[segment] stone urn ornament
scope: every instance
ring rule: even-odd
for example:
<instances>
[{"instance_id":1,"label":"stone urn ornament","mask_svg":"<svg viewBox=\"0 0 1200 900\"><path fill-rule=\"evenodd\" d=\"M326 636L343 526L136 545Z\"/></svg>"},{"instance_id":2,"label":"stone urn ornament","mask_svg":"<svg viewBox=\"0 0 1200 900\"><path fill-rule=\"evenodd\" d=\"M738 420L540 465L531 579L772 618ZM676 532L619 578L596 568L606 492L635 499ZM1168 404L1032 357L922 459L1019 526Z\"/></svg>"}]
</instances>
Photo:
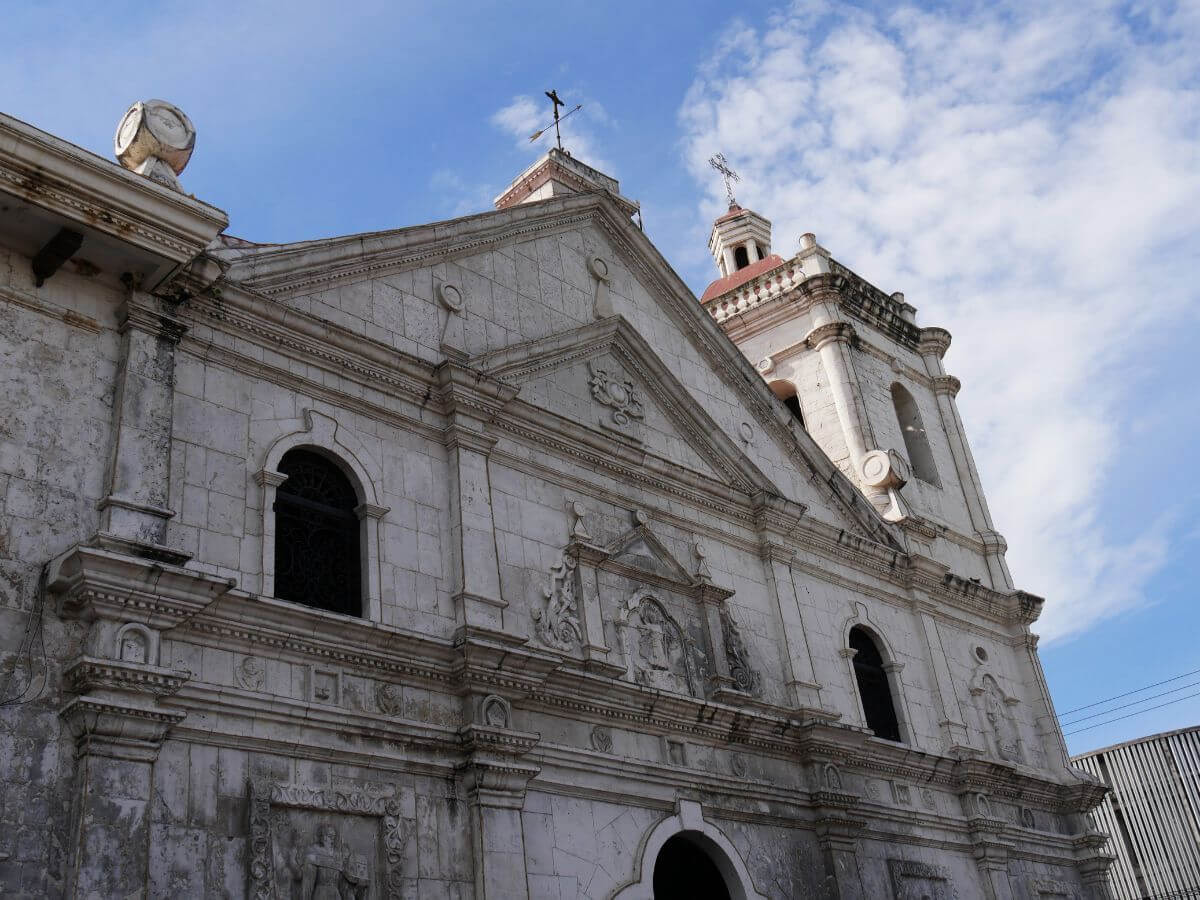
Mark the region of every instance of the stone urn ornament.
<instances>
[{"instance_id":1,"label":"stone urn ornament","mask_svg":"<svg viewBox=\"0 0 1200 900\"><path fill-rule=\"evenodd\" d=\"M183 192L177 177L185 169L194 148L196 131L190 119L179 109L166 101L155 99L135 102L120 120L114 139L114 152L122 166L167 187Z\"/></svg>"}]
</instances>

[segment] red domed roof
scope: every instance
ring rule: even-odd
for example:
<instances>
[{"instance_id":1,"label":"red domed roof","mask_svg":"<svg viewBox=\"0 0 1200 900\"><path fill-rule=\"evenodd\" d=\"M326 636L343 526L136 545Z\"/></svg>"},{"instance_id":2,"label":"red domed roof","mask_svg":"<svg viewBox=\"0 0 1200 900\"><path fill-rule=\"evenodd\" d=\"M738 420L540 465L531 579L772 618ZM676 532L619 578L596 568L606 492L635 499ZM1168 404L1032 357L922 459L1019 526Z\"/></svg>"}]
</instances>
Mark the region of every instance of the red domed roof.
<instances>
[{"instance_id":1,"label":"red domed roof","mask_svg":"<svg viewBox=\"0 0 1200 900\"><path fill-rule=\"evenodd\" d=\"M778 254L772 254L767 257L757 261L725 277L716 280L707 287L701 298L702 303L727 292L748 282L760 275L783 265L785 261Z\"/></svg>"}]
</instances>

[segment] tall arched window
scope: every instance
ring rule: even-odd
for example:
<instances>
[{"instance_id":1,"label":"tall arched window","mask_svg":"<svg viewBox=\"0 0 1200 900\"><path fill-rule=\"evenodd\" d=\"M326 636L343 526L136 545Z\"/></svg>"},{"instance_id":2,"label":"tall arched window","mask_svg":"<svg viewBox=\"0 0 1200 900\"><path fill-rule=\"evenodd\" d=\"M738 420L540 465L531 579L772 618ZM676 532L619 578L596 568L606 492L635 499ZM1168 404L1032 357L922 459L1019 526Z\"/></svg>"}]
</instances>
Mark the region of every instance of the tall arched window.
<instances>
[{"instance_id":1,"label":"tall arched window","mask_svg":"<svg viewBox=\"0 0 1200 900\"><path fill-rule=\"evenodd\" d=\"M803 427L805 426L800 400L795 386L790 381L780 380L769 383L771 390L784 404Z\"/></svg>"},{"instance_id":2,"label":"tall arched window","mask_svg":"<svg viewBox=\"0 0 1200 900\"><path fill-rule=\"evenodd\" d=\"M867 724L877 737L897 742L901 740L898 720L883 659L875 642L864 628L855 625L849 632L849 647L856 651L853 660L853 666Z\"/></svg>"},{"instance_id":3,"label":"tall arched window","mask_svg":"<svg viewBox=\"0 0 1200 900\"><path fill-rule=\"evenodd\" d=\"M932 453L916 402L908 390L898 383L892 383L891 392L896 415L903 437L909 462L916 477L930 484L939 485L939 480Z\"/></svg>"},{"instance_id":4,"label":"tall arched window","mask_svg":"<svg viewBox=\"0 0 1200 900\"><path fill-rule=\"evenodd\" d=\"M282 599L329 611L356 616L362 616L360 525L356 510L360 501L352 483L337 465L326 457L311 450L298 448L286 452L278 466L278 471L288 477L277 489L275 503L275 595Z\"/></svg>"}]
</instances>

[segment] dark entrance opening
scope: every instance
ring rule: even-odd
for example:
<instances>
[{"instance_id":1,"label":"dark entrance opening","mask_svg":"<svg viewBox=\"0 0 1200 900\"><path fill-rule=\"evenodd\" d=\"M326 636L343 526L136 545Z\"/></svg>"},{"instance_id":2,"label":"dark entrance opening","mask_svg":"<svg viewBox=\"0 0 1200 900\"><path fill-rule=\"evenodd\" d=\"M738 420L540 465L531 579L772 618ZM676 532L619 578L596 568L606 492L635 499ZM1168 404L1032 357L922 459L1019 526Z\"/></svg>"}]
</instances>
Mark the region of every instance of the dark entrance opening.
<instances>
[{"instance_id":1,"label":"dark entrance opening","mask_svg":"<svg viewBox=\"0 0 1200 900\"><path fill-rule=\"evenodd\" d=\"M655 862L653 880L654 900L731 900L731 896L717 866L706 852L686 835L678 834L669 839L662 847Z\"/></svg>"}]
</instances>

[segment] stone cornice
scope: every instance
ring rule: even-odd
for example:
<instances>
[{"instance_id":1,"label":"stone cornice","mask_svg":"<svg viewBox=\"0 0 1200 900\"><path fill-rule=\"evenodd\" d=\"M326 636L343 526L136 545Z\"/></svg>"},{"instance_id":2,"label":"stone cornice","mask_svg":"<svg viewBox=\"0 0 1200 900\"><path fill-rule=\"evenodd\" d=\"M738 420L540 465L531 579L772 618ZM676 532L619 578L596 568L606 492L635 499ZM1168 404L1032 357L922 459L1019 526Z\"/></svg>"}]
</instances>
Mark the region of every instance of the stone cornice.
<instances>
[{"instance_id":1,"label":"stone cornice","mask_svg":"<svg viewBox=\"0 0 1200 900\"><path fill-rule=\"evenodd\" d=\"M940 327L933 326L920 329L917 350L923 356L935 356L939 359L943 358L951 344L951 335L949 331Z\"/></svg>"},{"instance_id":2,"label":"stone cornice","mask_svg":"<svg viewBox=\"0 0 1200 900\"><path fill-rule=\"evenodd\" d=\"M118 165L6 115L0 114L0 190L17 196L31 204L117 242L134 246L178 265L192 260L229 224L225 212L131 172Z\"/></svg>"}]
</instances>

